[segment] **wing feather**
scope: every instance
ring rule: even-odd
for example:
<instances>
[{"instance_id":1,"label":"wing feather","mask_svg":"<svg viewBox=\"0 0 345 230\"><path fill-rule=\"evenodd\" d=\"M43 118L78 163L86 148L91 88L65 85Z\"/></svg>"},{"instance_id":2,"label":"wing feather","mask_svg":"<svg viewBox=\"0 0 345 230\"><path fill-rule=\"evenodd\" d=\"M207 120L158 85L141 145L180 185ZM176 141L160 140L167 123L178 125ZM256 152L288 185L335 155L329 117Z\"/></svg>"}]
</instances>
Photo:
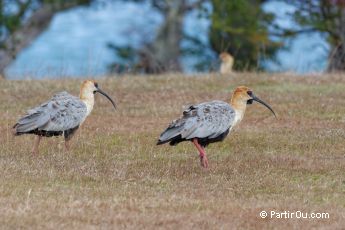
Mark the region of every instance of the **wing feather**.
<instances>
[{"instance_id":1,"label":"wing feather","mask_svg":"<svg viewBox=\"0 0 345 230\"><path fill-rule=\"evenodd\" d=\"M48 101L33 109L29 110L25 116L21 118L15 126L17 133L22 133L29 132L36 129L40 130L49 131L63 131L71 129L79 125L83 122L86 116L87 109L85 104L77 97L71 95L66 92L62 92L55 95Z\"/></svg>"},{"instance_id":2,"label":"wing feather","mask_svg":"<svg viewBox=\"0 0 345 230\"><path fill-rule=\"evenodd\" d=\"M165 131L161 135L159 139L159 143L164 143L177 136L181 135L181 138L185 139L200 138L213 138L217 137L225 132L230 129L235 117L235 112L232 107L228 104L224 102L220 101L214 101L210 102L207 102L196 105L191 106L183 112L183 116L179 119L173 121Z\"/></svg>"}]
</instances>

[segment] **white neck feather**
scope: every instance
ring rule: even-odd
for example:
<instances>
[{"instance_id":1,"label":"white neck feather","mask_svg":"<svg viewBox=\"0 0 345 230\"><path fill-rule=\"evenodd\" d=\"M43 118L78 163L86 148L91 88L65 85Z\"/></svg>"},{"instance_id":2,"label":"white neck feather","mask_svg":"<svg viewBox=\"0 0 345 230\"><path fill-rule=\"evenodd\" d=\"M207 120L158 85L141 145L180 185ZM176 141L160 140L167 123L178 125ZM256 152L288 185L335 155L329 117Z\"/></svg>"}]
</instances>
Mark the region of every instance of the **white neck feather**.
<instances>
[{"instance_id":1,"label":"white neck feather","mask_svg":"<svg viewBox=\"0 0 345 230\"><path fill-rule=\"evenodd\" d=\"M83 92L83 93L80 98L85 104L87 108L87 112L86 116L88 116L91 112L93 108L94 104L94 96L93 92Z\"/></svg>"},{"instance_id":2,"label":"white neck feather","mask_svg":"<svg viewBox=\"0 0 345 230\"><path fill-rule=\"evenodd\" d=\"M247 104L246 105L246 101L240 100L232 100L231 104L233 108L235 111L235 117L234 126L238 125L240 123L244 116Z\"/></svg>"},{"instance_id":3,"label":"white neck feather","mask_svg":"<svg viewBox=\"0 0 345 230\"><path fill-rule=\"evenodd\" d=\"M90 114L93 108L94 104L94 100L92 99L83 99L82 101L84 102L87 108L87 116Z\"/></svg>"},{"instance_id":4,"label":"white neck feather","mask_svg":"<svg viewBox=\"0 0 345 230\"><path fill-rule=\"evenodd\" d=\"M233 127L234 126L235 126L239 124L242 120L244 116L245 110L246 109L240 110L235 109L235 119Z\"/></svg>"}]
</instances>

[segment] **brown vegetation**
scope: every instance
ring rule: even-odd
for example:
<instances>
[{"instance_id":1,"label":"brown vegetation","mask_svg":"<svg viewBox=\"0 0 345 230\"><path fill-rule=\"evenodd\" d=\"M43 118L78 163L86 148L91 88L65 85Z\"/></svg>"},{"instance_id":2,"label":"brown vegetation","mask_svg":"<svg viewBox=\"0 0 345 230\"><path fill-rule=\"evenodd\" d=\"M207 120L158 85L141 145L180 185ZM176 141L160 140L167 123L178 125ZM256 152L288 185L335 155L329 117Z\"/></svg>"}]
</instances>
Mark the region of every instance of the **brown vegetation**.
<instances>
[{"instance_id":1,"label":"brown vegetation","mask_svg":"<svg viewBox=\"0 0 345 230\"><path fill-rule=\"evenodd\" d=\"M50 98L54 92L65 90L78 96L80 80L9 81L0 79L0 174L0 225L2 229L30 228L35 229L124 229L266 229L317 228L340 229L345 226L345 180L344 176L345 162L345 78L339 75L306 77L257 74L238 74L232 78L205 76L192 77L174 76L108 78L99 80L99 85L116 100L119 109L115 112L106 99L97 96L94 110L75 136L69 153L64 153L63 138L52 138L43 140L39 156L33 157L30 153L33 137L29 135L13 138L10 128L25 110ZM246 85L252 88L258 96L263 98L277 111L277 120L265 108L255 103L248 108L242 123L224 142L212 145L207 149L210 162L210 170L203 170L199 165L197 152L191 143L182 143L176 147L154 145L158 136L172 118L180 115L183 105L216 99L229 100L233 89L238 85ZM329 212L330 219L260 219L259 212L263 210L317 212Z\"/></svg>"}]
</instances>

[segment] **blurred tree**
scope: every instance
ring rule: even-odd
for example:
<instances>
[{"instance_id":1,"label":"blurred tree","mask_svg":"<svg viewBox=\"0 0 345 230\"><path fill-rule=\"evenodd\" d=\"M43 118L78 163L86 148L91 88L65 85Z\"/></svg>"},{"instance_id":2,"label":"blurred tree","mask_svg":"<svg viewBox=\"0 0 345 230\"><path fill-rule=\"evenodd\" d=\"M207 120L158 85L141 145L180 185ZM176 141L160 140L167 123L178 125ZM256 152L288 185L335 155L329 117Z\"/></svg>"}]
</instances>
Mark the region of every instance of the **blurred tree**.
<instances>
[{"instance_id":1,"label":"blurred tree","mask_svg":"<svg viewBox=\"0 0 345 230\"><path fill-rule=\"evenodd\" d=\"M15 58L18 53L24 48L28 46L38 35L44 31L49 24L55 13L80 5L90 3L92 0L0 0L0 75L4 76L4 70Z\"/></svg>"},{"instance_id":2,"label":"blurred tree","mask_svg":"<svg viewBox=\"0 0 345 230\"><path fill-rule=\"evenodd\" d=\"M287 2L292 4L297 8L293 16L297 22L301 25L301 28L295 29L283 30L283 36L293 36L302 33L306 33L318 31L326 34L331 48L328 59L328 66L327 70L330 72L337 71L345 71L345 0L288 0Z\"/></svg>"},{"instance_id":3,"label":"blurred tree","mask_svg":"<svg viewBox=\"0 0 345 230\"><path fill-rule=\"evenodd\" d=\"M131 51L132 54L137 54L138 63L134 65L134 69L142 70L145 73L159 73L169 71L181 71L181 65L179 60L183 51L181 47L181 42L182 38L186 37L183 33L183 21L186 14L190 11L196 9L201 8L203 3L208 1L206 0L196 0L192 1L188 0L131 0L135 2L148 2L163 15L164 19L163 23L159 28L155 39L151 42L135 52ZM116 47L110 43L109 47L115 50L119 56L129 50L128 47ZM119 64L114 64L110 66L114 70L120 69L121 70L125 68L118 68ZM136 58L129 57L130 61Z\"/></svg>"},{"instance_id":4,"label":"blurred tree","mask_svg":"<svg viewBox=\"0 0 345 230\"><path fill-rule=\"evenodd\" d=\"M230 53L235 59L234 69L242 70L261 69L261 63L259 62L272 57L281 44L271 41L269 35L268 28L274 19L273 14L265 13L261 7L264 0L238 0L234 1L212 0L213 10L211 17L212 23L210 33L210 37L211 45L216 52L219 53L226 51Z\"/></svg>"}]
</instances>

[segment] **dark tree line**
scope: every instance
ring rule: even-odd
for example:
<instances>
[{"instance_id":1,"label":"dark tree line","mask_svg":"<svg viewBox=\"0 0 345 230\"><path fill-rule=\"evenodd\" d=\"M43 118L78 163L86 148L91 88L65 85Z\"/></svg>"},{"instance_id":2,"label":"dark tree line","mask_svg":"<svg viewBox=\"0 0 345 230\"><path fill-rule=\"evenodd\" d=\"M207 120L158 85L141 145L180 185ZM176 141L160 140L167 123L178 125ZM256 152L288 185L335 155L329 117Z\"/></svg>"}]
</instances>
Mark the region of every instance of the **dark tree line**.
<instances>
[{"instance_id":1,"label":"dark tree line","mask_svg":"<svg viewBox=\"0 0 345 230\"><path fill-rule=\"evenodd\" d=\"M130 54L134 54L138 56L138 63L133 66L140 68L146 73L159 73L169 71L181 71L180 57L185 54L190 55L201 56L204 48L198 37L191 37L183 33L183 24L186 14L193 10L199 12L201 17L206 17L210 19L212 23L209 35L212 48L216 53L227 51L233 55L236 60L235 68L241 70L258 69L261 65L260 60L264 57L268 58L272 57L279 44L271 41L268 34L267 26L274 19L273 15L266 13L262 10L261 5L264 1L254 0L238 0L234 1L212 0L198 0L194 1L186 0L174 0L170 1L162 0L151 0L151 5L163 15L164 21L158 30L155 40L151 43L144 46L135 52L129 47L113 47L117 53L131 60L136 60ZM182 39L188 40L194 46L199 46L199 49L185 49L181 48L181 43ZM212 10L207 9L206 3L212 5ZM200 65L210 65L204 61ZM136 0L136 2L146 2L142 1ZM113 67L118 67L118 65L113 65Z\"/></svg>"},{"instance_id":2,"label":"dark tree line","mask_svg":"<svg viewBox=\"0 0 345 230\"><path fill-rule=\"evenodd\" d=\"M212 48L218 53L226 51L235 57L235 64L234 68L238 70L245 70L260 69L261 65L260 61L272 58L281 44L273 41L270 38L268 29L269 25L273 23L274 15L264 12L261 6L266 1L258 0L240 0L234 1L212 0L213 10L211 17L212 24L209 37L211 42Z\"/></svg>"},{"instance_id":3,"label":"dark tree line","mask_svg":"<svg viewBox=\"0 0 345 230\"><path fill-rule=\"evenodd\" d=\"M212 49L218 53L227 51L235 57L235 69L242 70L260 69L261 65L260 60L274 58L275 52L282 44L272 41L270 32L268 28L274 26L274 16L263 11L262 4L270 0L238 0L234 1L210 0L130 0L134 2L149 2L153 8L159 11L163 16L163 21L156 32L154 40L137 49L130 47L115 47L109 44L116 52L132 61L133 68L137 68L146 73L159 73L169 71L181 71L180 57L187 53L200 56L204 47L197 37L190 37L183 32L183 25L186 14L194 10L199 12L201 17L208 17L211 22L209 37ZM39 35L45 30L56 13L80 5L86 5L95 0L0 0L0 74L4 74L4 69L13 61L21 50L26 47ZM345 1L341 0L286 0L287 3L292 4L296 7L293 17L301 28L293 29L276 28L280 37L289 37L302 33L315 32L321 32L327 35L328 42L332 48L329 54L328 71L345 71ZM181 45L182 39L188 39L198 48L187 52ZM211 4L212 11L206 5Z\"/></svg>"},{"instance_id":4,"label":"dark tree line","mask_svg":"<svg viewBox=\"0 0 345 230\"><path fill-rule=\"evenodd\" d=\"M286 36L293 36L300 33L321 32L327 35L327 40L331 48L328 58L328 66L327 70L330 72L345 71L345 0L289 0L288 2L296 6L296 11L293 16L296 21L301 27L301 28L294 30L288 30L283 33Z\"/></svg>"},{"instance_id":5,"label":"dark tree line","mask_svg":"<svg viewBox=\"0 0 345 230\"><path fill-rule=\"evenodd\" d=\"M128 59L132 60L136 59L131 56L136 54L138 62L134 66L135 71L140 71L151 74L156 74L169 71L178 72L182 70L180 60L181 55L186 51L181 48L181 40L187 36L183 32L183 23L185 15L189 12L196 9L202 9L202 4L208 1L206 0L198 0L194 1L186 0L175 0L171 1L161 0L148 0L154 8L160 12L164 18L163 22L158 29L154 40L150 43L145 44L139 49L133 51L132 47L116 47L112 45L111 46L117 53ZM147 2L147 0L132 0L136 2ZM116 64L111 67L116 68Z\"/></svg>"}]
</instances>

